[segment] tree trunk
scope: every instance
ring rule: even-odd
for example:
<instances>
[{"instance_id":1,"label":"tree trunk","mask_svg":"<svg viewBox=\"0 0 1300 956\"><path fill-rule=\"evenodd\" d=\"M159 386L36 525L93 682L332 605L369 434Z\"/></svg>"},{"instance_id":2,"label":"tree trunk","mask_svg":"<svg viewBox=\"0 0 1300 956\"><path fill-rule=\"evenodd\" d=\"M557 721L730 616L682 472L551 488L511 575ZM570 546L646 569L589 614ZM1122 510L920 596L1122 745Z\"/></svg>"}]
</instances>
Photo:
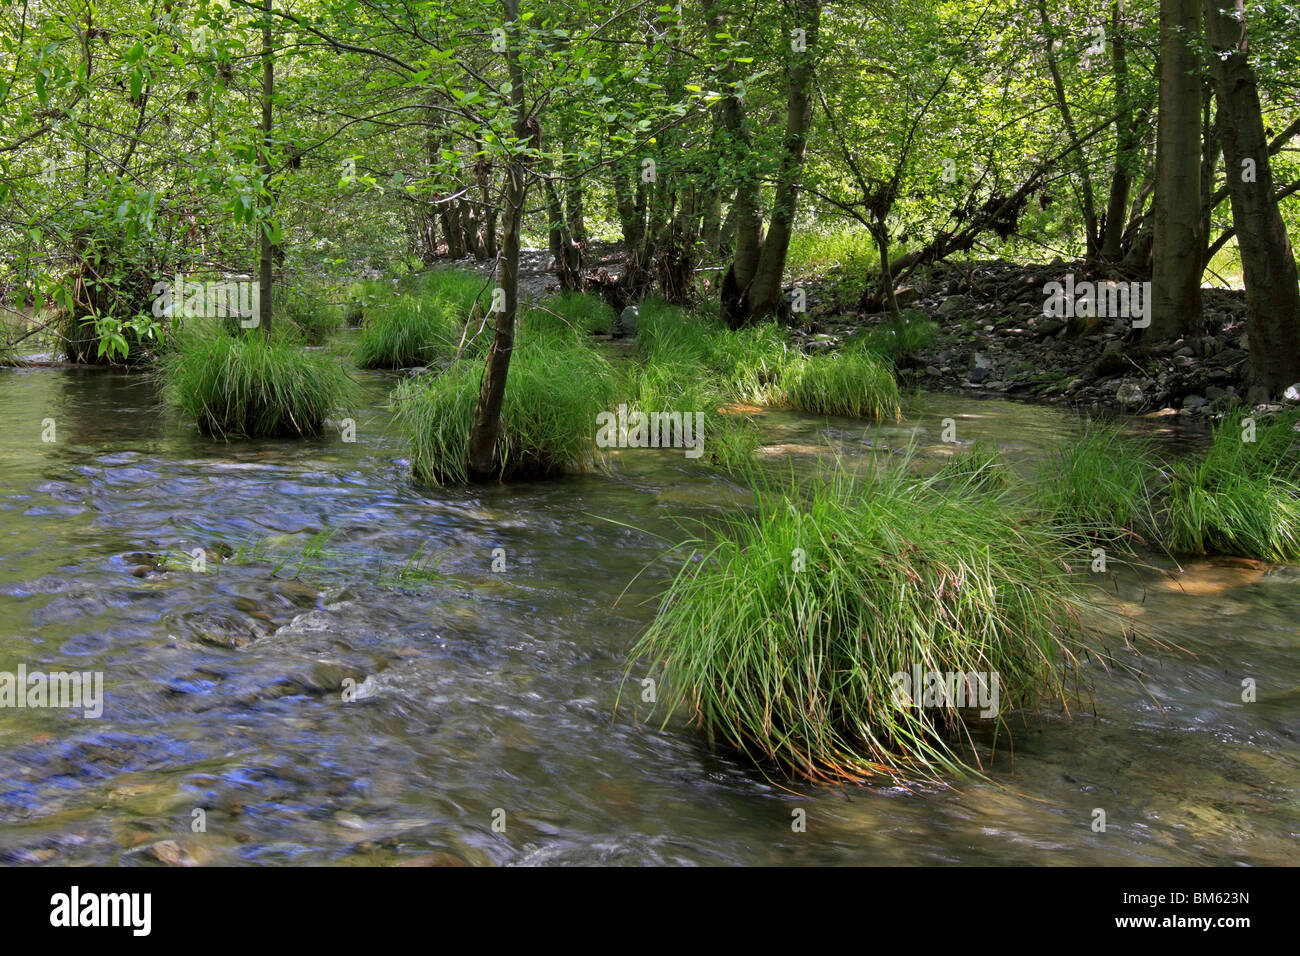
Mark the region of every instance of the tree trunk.
<instances>
[{"instance_id":1,"label":"tree trunk","mask_svg":"<svg viewBox=\"0 0 1300 956\"><path fill-rule=\"evenodd\" d=\"M821 5L817 0L795 0L795 26L805 31L803 51L793 52L789 73L785 133L779 173L767 235L763 240L759 261L748 299L749 320L785 313L789 308L782 298L784 270L794 223L799 184L803 167L812 112L812 88Z\"/></svg>"},{"instance_id":2,"label":"tree trunk","mask_svg":"<svg viewBox=\"0 0 1300 956\"><path fill-rule=\"evenodd\" d=\"M1100 247L1100 257L1113 261L1120 259L1123 239L1128 221L1128 199L1132 183L1132 174L1138 163L1141 144L1140 130L1134 121L1128 70L1126 41L1123 31L1123 0L1114 0L1112 7L1111 32L1112 69L1115 87L1116 121L1116 152L1107 205L1106 220Z\"/></svg>"},{"instance_id":3,"label":"tree trunk","mask_svg":"<svg viewBox=\"0 0 1300 956\"><path fill-rule=\"evenodd\" d=\"M704 205L701 229L701 236L706 256L716 257L720 250L721 224L721 189L713 188L708 191Z\"/></svg>"},{"instance_id":4,"label":"tree trunk","mask_svg":"<svg viewBox=\"0 0 1300 956\"><path fill-rule=\"evenodd\" d=\"M1210 64L1218 106L1218 123L1246 293L1251 365L1254 382L1275 394L1300 380L1300 289L1293 251L1275 198L1268 143L1263 124L1255 77L1249 62L1244 0L1235 0L1236 17L1219 9L1219 4L1232 0L1204 0L1206 37L1211 48Z\"/></svg>"},{"instance_id":5,"label":"tree trunk","mask_svg":"<svg viewBox=\"0 0 1300 956\"><path fill-rule=\"evenodd\" d=\"M262 49L263 82L262 87L262 131L261 174L268 205L271 201L271 183L272 171L271 158L273 119L273 96L274 76L271 22L272 12L272 0L263 0ZM260 238L259 277L259 325L268 342L271 332L273 301L273 280L274 250L269 233L270 222L259 220Z\"/></svg>"},{"instance_id":6,"label":"tree trunk","mask_svg":"<svg viewBox=\"0 0 1300 956\"><path fill-rule=\"evenodd\" d=\"M1200 61L1197 51L1200 29L1201 0L1162 0L1160 7L1160 34L1161 42L1153 248L1152 291L1146 336L1154 340L1173 339L1201 328L1201 257L1204 246L1200 233L1201 96Z\"/></svg>"},{"instance_id":7,"label":"tree trunk","mask_svg":"<svg viewBox=\"0 0 1300 956\"><path fill-rule=\"evenodd\" d=\"M1203 89L1202 130L1202 148L1200 182L1201 186L1199 207L1201 220L1200 225L1201 254L1200 259L1202 274L1210 259L1207 248L1210 239L1212 222L1214 182L1221 152L1218 116L1214 112L1215 95L1212 85L1208 84Z\"/></svg>"},{"instance_id":8,"label":"tree trunk","mask_svg":"<svg viewBox=\"0 0 1300 956\"><path fill-rule=\"evenodd\" d=\"M501 269L504 306L496 321L493 340L488 356L468 443L468 467L471 475L480 478L489 477L497 468L497 445L503 401L514 343L518 293L518 276L521 222L526 190L524 157L514 152L507 166L507 177L504 200L505 212L504 246ZM506 16L507 45L506 56L510 85L510 103L514 113L513 132L516 140L523 141L530 138L519 52L518 10L519 0L502 0Z\"/></svg>"},{"instance_id":9,"label":"tree trunk","mask_svg":"<svg viewBox=\"0 0 1300 956\"><path fill-rule=\"evenodd\" d=\"M1066 132L1073 150L1072 154L1081 189L1083 222L1085 233L1087 254L1090 259L1096 256L1098 235L1096 210L1091 178L1088 167L1086 154L1081 145L1072 113L1070 109L1054 47L1054 38L1051 34L1051 23L1044 0L1037 0L1040 19L1046 35L1046 58L1053 83L1056 102Z\"/></svg>"}]
</instances>

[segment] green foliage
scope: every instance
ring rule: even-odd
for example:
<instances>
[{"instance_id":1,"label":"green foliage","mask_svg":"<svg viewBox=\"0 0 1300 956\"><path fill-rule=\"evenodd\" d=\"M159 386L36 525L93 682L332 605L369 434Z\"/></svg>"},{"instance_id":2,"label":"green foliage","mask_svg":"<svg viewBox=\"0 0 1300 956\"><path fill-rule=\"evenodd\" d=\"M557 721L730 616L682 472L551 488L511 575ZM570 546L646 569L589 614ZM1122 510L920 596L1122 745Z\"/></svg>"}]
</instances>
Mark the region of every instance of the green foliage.
<instances>
[{"instance_id":1,"label":"green foliage","mask_svg":"<svg viewBox=\"0 0 1300 956\"><path fill-rule=\"evenodd\" d=\"M210 330L179 333L174 347L163 357L162 368L165 395L169 403L181 409L206 434L222 438L308 436L318 434L328 414L355 399L355 386L339 365L326 355L307 353L280 339L267 342L259 332L236 337Z\"/></svg>"},{"instance_id":2,"label":"green foliage","mask_svg":"<svg viewBox=\"0 0 1300 956\"><path fill-rule=\"evenodd\" d=\"M932 475L931 482L943 485L955 483L979 490L1002 491L1012 484L1011 470L1005 465L996 444L977 440L968 450L949 459Z\"/></svg>"},{"instance_id":3,"label":"green foliage","mask_svg":"<svg viewBox=\"0 0 1300 956\"><path fill-rule=\"evenodd\" d=\"M1300 467L1295 454L1295 414L1254 423L1254 442L1244 440L1250 429L1244 412L1238 410L1215 427L1212 445L1200 462L1180 462L1173 466L1164 504L1164 520L1167 530L1167 547L1176 552L1200 554L1214 552L1271 560L1292 562L1300 560Z\"/></svg>"},{"instance_id":4,"label":"green foliage","mask_svg":"<svg viewBox=\"0 0 1300 956\"><path fill-rule=\"evenodd\" d=\"M701 318L655 300L647 300L642 309L638 348L648 365L696 366L698 375L713 377L722 393L732 401L787 406L816 413L878 418L898 418L900 397L892 369L877 356L859 347L809 356L790 346L786 330L776 323L764 323L733 331L714 320Z\"/></svg>"},{"instance_id":5,"label":"green foliage","mask_svg":"<svg viewBox=\"0 0 1300 956\"><path fill-rule=\"evenodd\" d=\"M909 310L884 324L863 334L857 344L864 349L878 354L896 363L905 356L914 356L928 346L938 333L938 325L919 311Z\"/></svg>"},{"instance_id":6,"label":"green foliage","mask_svg":"<svg viewBox=\"0 0 1300 956\"><path fill-rule=\"evenodd\" d=\"M900 415L900 403L898 386L891 367L874 354L860 349L846 349L836 352L825 352L808 356L784 377L784 404L811 413L897 420Z\"/></svg>"},{"instance_id":7,"label":"green foliage","mask_svg":"<svg viewBox=\"0 0 1300 956\"><path fill-rule=\"evenodd\" d=\"M593 333L609 333L614 319L613 309L600 297L589 293L573 292L554 296L525 311L521 317L521 334L526 336L535 332L564 332L581 336Z\"/></svg>"},{"instance_id":8,"label":"green foliage","mask_svg":"<svg viewBox=\"0 0 1300 956\"><path fill-rule=\"evenodd\" d=\"M933 707L906 706L895 675L923 671L998 674L998 719L1045 696L1066 698L1068 666L1077 658L1084 637L1078 615L1085 602L1065 568L1065 536L1023 521L1003 500L956 481L941 492L898 467L888 469L861 487L839 470L803 485L760 487L757 512L720 528L716 544L689 541L692 552L663 598L657 617L633 650L629 664L645 659L660 682L664 720L682 704L708 735L791 774L816 779L857 779L880 771L937 775L979 762L974 744L955 746L973 715L949 700Z\"/></svg>"},{"instance_id":9,"label":"green foliage","mask_svg":"<svg viewBox=\"0 0 1300 956\"><path fill-rule=\"evenodd\" d=\"M276 310L272 329L282 321L291 325L300 341L305 345L316 346L323 344L339 326L340 317L337 310L332 306L302 291L296 291L285 295L280 306Z\"/></svg>"},{"instance_id":10,"label":"green foliage","mask_svg":"<svg viewBox=\"0 0 1300 956\"><path fill-rule=\"evenodd\" d=\"M1090 538L1115 542L1130 540L1135 536L1150 542L1158 537L1155 499L1163 484L1162 467L1149 442L1128 437L1114 423L1087 421L1079 437L1055 447L1038 470L1037 506L1049 520Z\"/></svg>"},{"instance_id":11,"label":"green foliage","mask_svg":"<svg viewBox=\"0 0 1300 956\"><path fill-rule=\"evenodd\" d=\"M430 365L454 356L462 346L473 355L485 352L489 341L491 322L486 324L484 333L479 333L479 326L491 303L491 296L484 279L472 273L453 269L438 269L408 279L407 290L398 295L390 284L376 283L367 286L363 294L366 316L356 343L355 361L363 368L405 368Z\"/></svg>"},{"instance_id":12,"label":"green foliage","mask_svg":"<svg viewBox=\"0 0 1300 956\"><path fill-rule=\"evenodd\" d=\"M449 302L432 298L420 298L404 295L372 307L356 340L355 359L361 368L404 368L429 365L454 353L462 336L462 327L455 318Z\"/></svg>"},{"instance_id":13,"label":"green foliage","mask_svg":"<svg viewBox=\"0 0 1300 956\"><path fill-rule=\"evenodd\" d=\"M530 478L603 467L603 460L595 442L597 413L613 409L619 389L618 377L604 357L585 344L548 335L515 349L504 396L497 452L500 478ZM464 483L469 480L467 456L469 438L484 368L482 359L462 359L440 375L427 374L401 384L395 394L398 411L411 443L411 469L417 480L433 483Z\"/></svg>"}]
</instances>

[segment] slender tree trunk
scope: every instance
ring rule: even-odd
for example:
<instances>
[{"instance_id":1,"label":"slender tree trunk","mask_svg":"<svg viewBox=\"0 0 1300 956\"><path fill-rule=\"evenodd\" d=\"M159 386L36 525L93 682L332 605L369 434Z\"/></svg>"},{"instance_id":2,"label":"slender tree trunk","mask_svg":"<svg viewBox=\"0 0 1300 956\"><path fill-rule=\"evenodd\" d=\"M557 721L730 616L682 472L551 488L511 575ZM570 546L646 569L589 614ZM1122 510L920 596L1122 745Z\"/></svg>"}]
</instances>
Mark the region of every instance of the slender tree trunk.
<instances>
[{"instance_id":1,"label":"slender tree trunk","mask_svg":"<svg viewBox=\"0 0 1300 956\"><path fill-rule=\"evenodd\" d=\"M1300 291L1294 254L1275 197L1268 143L1263 124L1255 77L1248 58L1245 0L1235 0L1235 12L1219 10L1220 4L1234 0L1204 0L1206 37L1211 48L1210 64L1218 106L1218 121L1237 240L1241 255L1247 303L1251 366L1255 382L1275 394L1300 380Z\"/></svg>"},{"instance_id":2,"label":"slender tree trunk","mask_svg":"<svg viewBox=\"0 0 1300 956\"><path fill-rule=\"evenodd\" d=\"M1202 148L1200 182L1200 228L1199 233L1201 244L1200 260L1202 273L1209 262L1208 246L1212 223L1214 182L1221 152L1218 117L1214 108L1215 103L1214 90L1208 83L1203 90L1202 127Z\"/></svg>"},{"instance_id":3,"label":"slender tree trunk","mask_svg":"<svg viewBox=\"0 0 1300 956\"><path fill-rule=\"evenodd\" d=\"M1127 60L1127 47L1124 33L1123 0L1112 0L1111 32L1112 71L1115 85L1116 127L1116 152L1107 205L1105 228L1102 236L1100 253L1103 258L1114 261L1120 258L1123 238L1128 221L1127 212L1133 172L1139 162L1141 143L1141 133L1134 121Z\"/></svg>"},{"instance_id":4,"label":"slender tree trunk","mask_svg":"<svg viewBox=\"0 0 1300 956\"><path fill-rule=\"evenodd\" d=\"M876 222L870 230L876 243L879 254L881 271L880 282L885 304L892 316L899 317L901 312L895 293L893 276L890 268L888 228L886 222Z\"/></svg>"},{"instance_id":5,"label":"slender tree trunk","mask_svg":"<svg viewBox=\"0 0 1300 956\"><path fill-rule=\"evenodd\" d=\"M272 12L272 0L263 0L262 49L263 82L262 87L262 129L261 174L268 205L271 201L273 106L274 76L271 22ZM274 251L268 229L271 223L259 220L260 238L259 277L259 325L265 337L269 340L271 332L273 301L273 275Z\"/></svg>"},{"instance_id":6,"label":"slender tree trunk","mask_svg":"<svg viewBox=\"0 0 1300 956\"><path fill-rule=\"evenodd\" d=\"M1160 68L1153 248L1152 292L1147 336L1153 340L1172 339L1201 328L1201 257L1204 246L1200 235L1201 109L1201 62L1197 52L1200 35L1201 0L1162 0L1160 7L1161 64Z\"/></svg>"},{"instance_id":7,"label":"slender tree trunk","mask_svg":"<svg viewBox=\"0 0 1300 956\"><path fill-rule=\"evenodd\" d=\"M706 255L711 256L717 256L719 252L721 229L721 189L713 188L707 194L704 206L701 230L701 235Z\"/></svg>"},{"instance_id":8,"label":"slender tree trunk","mask_svg":"<svg viewBox=\"0 0 1300 956\"><path fill-rule=\"evenodd\" d=\"M517 310L521 220L526 192L525 159L515 152L508 163L504 201L505 225L501 267L504 308L498 315L468 442L468 467L471 475L480 478L489 477L497 468L497 443L500 431L501 412L515 337L515 323ZM506 16L507 43L506 58L510 84L510 103L514 113L513 132L517 141L530 139L519 50L518 0L502 0Z\"/></svg>"},{"instance_id":9,"label":"slender tree trunk","mask_svg":"<svg viewBox=\"0 0 1300 956\"><path fill-rule=\"evenodd\" d=\"M1075 122L1067 99L1062 77L1053 46L1055 40L1051 35L1051 24L1045 0L1037 0L1040 19L1046 35L1046 58L1053 83L1056 102L1070 143L1073 148L1072 155L1081 190L1087 254L1091 259L1097 255L1097 216L1091 178L1088 167L1086 154L1080 142Z\"/></svg>"},{"instance_id":10,"label":"slender tree trunk","mask_svg":"<svg viewBox=\"0 0 1300 956\"><path fill-rule=\"evenodd\" d=\"M804 31L803 51L792 51L788 83L785 134L772 212L766 236L763 240L759 262L749 295L749 320L785 313L787 306L782 300L782 286L789 243L792 236L799 188L812 112L812 90L821 6L819 0L795 0L794 26Z\"/></svg>"}]
</instances>

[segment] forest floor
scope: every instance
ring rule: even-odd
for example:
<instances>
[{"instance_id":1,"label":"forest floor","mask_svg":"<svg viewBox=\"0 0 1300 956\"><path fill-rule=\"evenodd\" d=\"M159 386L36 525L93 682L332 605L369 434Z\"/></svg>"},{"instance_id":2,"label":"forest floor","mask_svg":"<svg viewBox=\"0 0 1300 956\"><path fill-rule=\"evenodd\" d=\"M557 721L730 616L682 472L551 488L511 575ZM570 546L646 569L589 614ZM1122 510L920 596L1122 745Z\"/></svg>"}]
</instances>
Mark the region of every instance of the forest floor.
<instances>
[{"instance_id":1,"label":"forest floor","mask_svg":"<svg viewBox=\"0 0 1300 956\"><path fill-rule=\"evenodd\" d=\"M1247 382L1249 342L1245 333L1246 298L1240 290L1206 289L1204 293L1204 335L1151 345L1141 343L1131 317L1059 317L1044 315L1047 283L1105 279L1091 274L1086 263L1057 261L1029 265L1003 260L940 264L898 289L899 304L906 311L919 311L937 323L940 330L928 346L905 360L900 371L904 381L930 391L998 394L1083 407L1120 409L1150 416L1181 415L1208 419L1235 403L1263 404L1267 398ZM837 348L862 332L890 324L888 313L862 314L856 309L856 294L844 294L862 284L844 281L831 270L826 276L800 281L807 294L807 312L792 317L793 337L808 351ZM550 254L546 249L526 249L520 256L520 296L534 301L556 287ZM593 244L587 267L618 271L618 244ZM460 262L486 272L492 263ZM1299 382L1288 397L1300 401Z\"/></svg>"}]
</instances>

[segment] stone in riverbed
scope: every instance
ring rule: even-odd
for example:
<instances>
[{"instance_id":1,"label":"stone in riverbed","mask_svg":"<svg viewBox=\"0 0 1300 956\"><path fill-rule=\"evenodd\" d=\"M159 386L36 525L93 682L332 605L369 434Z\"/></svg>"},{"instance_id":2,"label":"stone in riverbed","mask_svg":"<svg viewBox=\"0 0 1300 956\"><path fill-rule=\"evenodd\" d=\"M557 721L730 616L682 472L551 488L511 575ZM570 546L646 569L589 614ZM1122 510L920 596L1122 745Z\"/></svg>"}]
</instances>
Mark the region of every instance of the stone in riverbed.
<instances>
[{"instance_id":1,"label":"stone in riverbed","mask_svg":"<svg viewBox=\"0 0 1300 956\"><path fill-rule=\"evenodd\" d=\"M1141 405L1145 399L1142 389L1136 382L1122 382L1116 392L1116 400L1121 406L1132 407Z\"/></svg>"},{"instance_id":2,"label":"stone in riverbed","mask_svg":"<svg viewBox=\"0 0 1300 956\"><path fill-rule=\"evenodd\" d=\"M635 305L629 305L617 316L612 324L612 337L617 338L628 336L636 337L639 320L639 308Z\"/></svg>"},{"instance_id":3,"label":"stone in riverbed","mask_svg":"<svg viewBox=\"0 0 1300 956\"><path fill-rule=\"evenodd\" d=\"M940 316L949 316L963 312L969 309L970 305L969 301L965 295L954 295L945 299L939 307L938 312Z\"/></svg>"}]
</instances>

